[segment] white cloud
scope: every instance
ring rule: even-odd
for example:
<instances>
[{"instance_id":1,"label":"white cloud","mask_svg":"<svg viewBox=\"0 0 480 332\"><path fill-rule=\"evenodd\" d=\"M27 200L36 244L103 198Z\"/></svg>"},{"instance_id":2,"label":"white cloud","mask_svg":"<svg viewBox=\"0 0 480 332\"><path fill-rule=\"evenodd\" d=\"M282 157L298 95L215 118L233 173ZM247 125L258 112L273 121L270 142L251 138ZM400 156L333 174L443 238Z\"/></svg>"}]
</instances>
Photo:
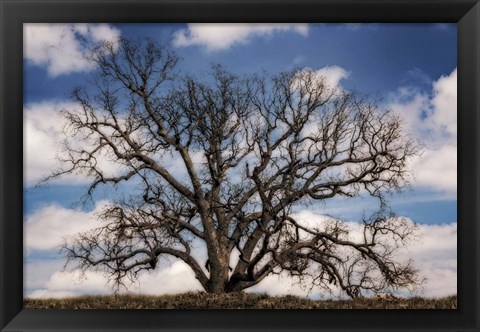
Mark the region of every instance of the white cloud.
<instances>
[{"instance_id":1,"label":"white cloud","mask_svg":"<svg viewBox=\"0 0 480 332\"><path fill-rule=\"evenodd\" d=\"M24 293L32 289L39 289L42 287L46 280L48 280L53 273L62 269L65 263L63 260L57 259L59 260L47 259L30 260L26 259L24 263Z\"/></svg>"},{"instance_id":2,"label":"white cloud","mask_svg":"<svg viewBox=\"0 0 480 332\"><path fill-rule=\"evenodd\" d=\"M432 149L426 148L421 157L414 159L412 166L415 173L415 177L421 185L432 187L438 190L449 192L457 192L457 146L447 144L436 149Z\"/></svg>"},{"instance_id":3,"label":"white cloud","mask_svg":"<svg viewBox=\"0 0 480 332\"><path fill-rule=\"evenodd\" d=\"M402 87L397 92L389 106L395 113L399 115L410 133L417 136L426 130L422 118L422 112L430 107L430 100L427 95L418 93L414 90L410 88ZM421 135L425 137L425 134Z\"/></svg>"},{"instance_id":4,"label":"white cloud","mask_svg":"<svg viewBox=\"0 0 480 332\"><path fill-rule=\"evenodd\" d=\"M96 214L100 212L108 202L106 201L98 201L95 206L94 210L87 212L79 210L69 209L56 205L50 205L43 207L26 217L24 232L25 232L24 245L27 250L46 250L55 249L62 245L65 237L71 236L81 232L87 231L99 225Z\"/></svg>"},{"instance_id":5,"label":"white cloud","mask_svg":"<svg viewBox=\"0 0 480 332\"><path fill-rule=\"evenodd\" d=\"M400 261L406 261L410 258L414 260L419 276L426 277L426 282L423 286L418 295L429 297L439 297L457 294L457 223L442 225L431 225L423 224L419 225L419 230L420 240L410 243L407 248L400 250L396 258ZM259 284L251 289L257 292L267 292L273 295L286 295L290 294L300 296L308 296L314 298L329 296L328 294L316 289L309 293L307 288L292 284L292 279L285 275L271 275L266 278ZM309 227L315 226L320 227L324 226L331 218L313 213L309 211L303 211L297 214L298 220ZM345 223L350 230L349 239L362 238L362 227L359 223L351 222Z\"/></svg>"},{"instance_id":6,"label":"white cloud","mask_svg":"<svg viewBox=\"0 0 480 332\"><path fill-rule=\"evenodd\" d=\"M76 293L71 291L53 291L46 289L38 289L28 294L28 297L33 299L52 298L64 298L78 296L80 295Z\"/></svg>"},{"instance_id":7,"label":"white cloud","mask_svg":"<svg viewBox=\"0 0 480 332\"><path fill-rule=\"evenodd\" d=\"M141 281L134 286L131 291L142 294L154 294L158 295L163 294L176 294L188 291L201 291L203 289L199 281L195 279L194 272L189 268L187 264L181 261L175 261L174 263L163 269L144 275Z\"/></svg>"},{"instance_id":8,"label":"white cloud","mask_svg":"<svg viewBox=\"0 0 480 332\"><path fill-rule=\"evenodd\" d=\"M444 130L449 134L456 137L457 131L457 68L449 76L443 76L433 84L434 92L434 96L432 101L433 107L433 114L429 117L433 120L434 125Z\"/></svg>"},{"instance_id":9,"label":"white cloud","mask_svg":"<svg viewBox=\"0 0 480 332\"><path fill-rule=\"evenodd\" d=\"M330 91L337 94L343 91L343 88L340 83L342 80L347 78L350 76L350 72L345 69L341 67L336 65L326 66L316 70L311 68L306 67L297 72L291 84L291 89L304 89L308 91L308 89L306 89L306 85L311 83L307 81L310 79L317 85L324 85L327 91Z\"/></svg>"},{"instance_id":10,"label":"white cloud","mask_svg":"<svg viewBox=\"0 0 480 332\"><path fill-rule=\"evenodd\" d=\"M315 82L316 85L324 85L325 89L325 95L334 94L334 97L340 95L344 90L341 84L342 80L347 78L350 76L350 72L340 66L334 65L326 66L316 70L308 67L306 67L297 72L296 76L291 85L292 90L300 91L303 89L308 92L306 85L310 84L309 79ZM306 124L302 131L304 137L318 133L319 128L317 122L311 122ZM305 99L309 98L307 93ZM307 146L308 142L305 142L305 146ZM273 153L280 153L277 151Z\"/></svg>"},{"instance_id":11,"label":"white cloud","mask_svg":"<svg viewBox=\"0 0 480 332\"><path fill-rule=\"evenodd\" d=\"M100 272L88 271L82 276L79 271L67 271L51 270L49 275L38 289L35 289L25 296L32 298L67 297L78 296L86 294L95 294L99 295L112 293L112 289L108 283L108 277ZM196 280L193 272L183 261L176 261L172 263L164 262L155 271L148 273L144 273L140 278L138 282L134 282L128 285L129 292L139 294L147 294L154 295L183 293L189 291L201 291L202 288L198 280ZM33 274L39 272L32 268L26 269ZM33 289L33 285L28 283L28 278L26 285ZM127 291L120 289L121 294ZM27 273L26 278L29 277Z\"/></svg>"},{"instance_id":12,"label":"white cloud","mask_svg":"<svg viewBox=\"0 0 480 332\"><path fill-rule=\"evenodd\" d=\"M233 45L238 44L245 44L249 42L252 37L268 37L277 32L291 31L304 37L308 36L309 28L308 24L271 24L225 23L205 24L202 23L198 24L188 24L188 28L176 31L173 37L173 45L176 47L185 47L195 45L205 46L208 51L217 51L227 49Z\"/></svg>"},{"instance_id":13,"label":"white cloud","mask_svg":"<svg viewBox=\"0 0 480 332\"><path fill-rule=\"evenodd\" d=\"M37 183L41 178L50 174L55 169L59 167L57 160L57 155L61 151L62 131L66 120L60 114L60 110L67 109L71 109L76 107L75 103L60 101L49 101L28 105L24 107L24 180L28 186ZM70 177L68 181L75 182L84 182L77 177Z\"/></svg>"},{"instance_id":14,"label":"white cloud","mask_svg":"<svg viewBox=\"0 0 480 332\"><path fill-rule=\"evenodd\" d=\"M64 129L67 123L65 118L60 111L65 110L71 111L76 109L80 106L72 102L64 101L42 101L44 102L34 103L24 106L24 181L26 186L31 186L36 184L45 177L65 166L60 164L58 160L65 152L63 144L66 139L70 146L78 149L79 147L91 149L90 141L86 139L81 139L64 136ZM80 184L89 183L92 179L81 173L75 172L51 180L50 183L57 183ZM125 170L123 166L110 160L105 155L103 158L99 158L97 166L104 171L106 175L113 175Z\"/></svg>"},{"instance_id":15,"label":"white cloud","mask_svg":"<svg viewBox=\"0 0 480 332\"><path fill-rule=\"evenodd\" d=\"M340 85L340 81L349 77L350 76L350 72L341 67L336 65L331 65L333 66L327 66L319 69L315 72L318 77L324 77L326 80L328 85L333 88L334 87L339 87Z\"/></svg>"},{"instance_id":16,"label":"white cloud","mask_svg":"<svg viewBox=\"0 0 480 332\"><path fill-rule=\"evenodd\" d=\"M266 293L272 296L282 296L291 295L301 297L317 298L319 294L312 294L309 288L303 287L301 285L292 283L292 278L283 273L279 275L271 275L266 277L262 282L257 285L246 290L247 292L260 293Z\"/></svg>"},{"instance_id":17,"label":"white cloud","mask_svg":"<svg viewBox=\"0 0 480 332\"><path fill-rule=\"evenodd\" d=\"M412 136L418 138L425 146L423 155L413 159L411 165L417 180L416 184L446 192L452 192L456 193L457 189L457 69L448 75L443 76L433 83L431 95L419 92L410 87L404 87L398 90L389 107L403 119L406 127Z\"/></svg>"},{"instance_id":18,"label":"white cloud","mask_svg":"<svg viewBox=\"0 0 480 332\"><path fill-rule=\"evenodd\" d=\"M60 75L75 72L79 72L91 70L92 66L85 58L89 51L100 42L119 39L120 31L113 27L107 24L59 24L29 23L24 25L24 58L33 64L46 67L49 74L54 77Z\"/></svg>"},{"instance_id":19,"label":"white cloud","mask_svg":"<svg viewBox=\"0 0 480 332\"><path fill-rule=\"evenodd\" d=\"M87 271L83 276L77 271L62 270L65 263L64 258L33 260L28 260L28 253L32 250L52 250L58 253L58 248L63 244L65 239L78 233L87 231L100 226L101 221L96 217L109 202L105 201L98 201L92 211L87 212L73 209L69 209L56 205L50 205L39 209L27 217L24 226L24 244L27 256L25 264L24 289L30 291L26 296L37 298L75 296L85 294L110 294L112 290L108 283L108 279L103 273L94 271ZM193 271L182 261L172 261L164 259L159 263L159 268L151 273L142 275L140 282L131 284L128 289L134 293L145 294L169 294L185 292L191 290L201 290L201 286L195 278ZM199 248L197 243L192 243L192 248L195 252L194 256L199 262L206 261L206 252L203 248Z\"/></svg>"},{"instance_id":20,"label":"white cloud","mask_svg":"<svg viewBox=\"0 0 480 332\"><path fill-rule=\"evenodd\" d=\"M421 240L411 243L408 248L399 252L398 260L414 259L420 275L428 278L420 295L429 297L450 295L457 293L457 224L453 223L445 225L419 225ZM49 260L26 262L25 288L31 291L25 295L29 297L52 297L73 296L87 294L106 294L111 292L107 277L101 272L88 271L82 279L78 271L60 271L59 259L53 261ZM104 203L98 203L93 212L84 212L66 209L56 206L45 207L29 217L26 224L26 246L35 249L50 249L61 243L63 237L94 227L98 222L95 218L95 213ZM163 259L155 271L141 275L138 282L131 285L129 289L132 293L160 295L202 290L191 269L184 263L177 260ZM256 292L267 292L271 295L283 295L290 294L315 298L329 296L325 292L315 289L309 293L309 289L293 283L291 277L271 275L250 290ZM311 227L325 227L332 218L305 210L295 215L300 222ZM361 224L349 221L346 225L351 229L350 239L361 237ZM206 261L206 250L195 244L195 258L200 262ZM232 266L238 258L232 257Z\"/></svg>"},{"instance_id":21,"label":"white cloud","mask_svg":"<svg viewBox=\"0 0 480 332\"><path fill-rule=\"evenodd\" d=\"M65 133L67 122L61 111L66 109L70 112L75 112L81 107L73 102L58 100L49 100L30 104L24 106L24 186L32 186L37 184L44 178L61 169L72 166L68 164L63 164L59 161L59 157L65 156L64 142L67 141L70 147L77 149L93 150L96 145L95 137L85 138L80 135L71 138L71 132ZM180 180L186 180L187 169L177 152L173 151L160 156L153 156L173 174ZM127 167L118 162L105 151L104 151L97 160L96 166L103 171L106 176L118 175L126 171ZM48 181L52 184L90 184L93 178L88 176L84 173L76 171ZM191 151L191 158L197 167L206 162L203 151ZM138 131L131 135L141 135ZM123 119L119 117L118 122L122 123Z\"/></svg>"},{"instance_id":22,"label":"white cloud","mask_svg":"<svg viewBox=\"0 0 480 332\"><path fill-rule=\"evenodd\" d=\"M415 264L419 271L419 274L426 277L427 281L419 295L430 297L439 297L457 294L457 223L442 225L421 225L420 230L422 234L422 240L411 247L410 251L403 255L408 255L415 260Z\"/></svg>"}]
</instances>

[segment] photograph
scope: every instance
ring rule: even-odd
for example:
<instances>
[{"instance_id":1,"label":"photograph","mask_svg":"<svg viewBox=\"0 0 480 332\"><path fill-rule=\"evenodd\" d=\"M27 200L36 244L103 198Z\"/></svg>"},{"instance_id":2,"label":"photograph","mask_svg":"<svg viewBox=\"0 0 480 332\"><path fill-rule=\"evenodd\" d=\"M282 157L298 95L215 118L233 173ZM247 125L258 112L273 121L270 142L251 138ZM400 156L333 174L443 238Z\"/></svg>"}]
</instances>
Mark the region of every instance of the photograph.
<instances>
[{"instance_id":1,"label":"photograph","mask_svg":"<svg viewBox=\"0 0 480 332\"><path fill-rule=\"evenodd\" d=\"M457 309L457 23L23 23L23 308L28 309Z\"/></svg>"}]
</instances>

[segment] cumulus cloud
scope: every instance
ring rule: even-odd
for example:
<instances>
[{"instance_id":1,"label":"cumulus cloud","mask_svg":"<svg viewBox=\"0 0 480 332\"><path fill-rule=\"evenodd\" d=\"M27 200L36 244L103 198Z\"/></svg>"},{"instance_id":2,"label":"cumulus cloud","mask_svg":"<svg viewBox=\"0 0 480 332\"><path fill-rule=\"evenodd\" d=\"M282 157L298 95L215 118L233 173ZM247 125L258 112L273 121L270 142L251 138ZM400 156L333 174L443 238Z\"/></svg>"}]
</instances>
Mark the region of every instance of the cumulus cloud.
<instances>
[{"instance_id":1,"label":"cumulus cloud","mask_svg":"<svg viewBox=\"0 0 480 332\"><path fill-rule=\"evenodd\" d=\"M44 284L50 277L55 271L60 271L64 265L65 262L59 259L57 260L45 258L43 259L38 259L34 260L28 259L25 260L24 269L24 294L26 294L29 290L42 288Z\"/></svg>"},{"instance_id":2,"label":"cumulus cloud","mask_svg":"<svg viewBox=\"0 0 480 332\"><path fill-rule=\"evenodd\" d=\"M427 281L420 295L431 297L451 295L457 293L457 262L456 258L457 238L457 224L453 223L445 225L419 225L421 240L411 244L408 248L400 252L398 258L401 260L414 259L420 275L426 277ZM46 260L38 262L26 262L25 289L29 290L24 296L35 298L74 296L88 294L107 294L113 292L108 283L108 277L101 272L87 271L83 276L77 271L62 271L58 260ZM28 217L26 224L26 244L29 248L42 249L52 248L61 243L63 236L68 235L94 227L98 222L95 218L95 213L104 203L98 203L93 212L84 212L66 209L56 206L46 207ZM142 274L137 282L130 284L129 291L133 293L161 295L203 290L189 267L181 261L165 258L160 260L159 267L154 271ZM266 292L272 295L285 295L289 294L314 298L326 297L330 295L317 289L311 290L296 283L286 275L273 275L266 278L256 286L250 289L251 292ZM304 225L321 227L329 222L330 217L304 210L295 215ZM361 237L361 224L349 221L347 225L351 232L350 239ZM205 248L195 246L196 260L203 262L207 259ZM232 267L239 258L234 256L231 263Z\"/></svg>"},{"instance_id":3,"label":"cumulus cloud","mask_svg":"<svg viewBox=\"0 0 480 332\"><path fill-rule=\"evenodd\" d=\"M118 39L120 35L120 31L108 24L62 24L54 23L50 24L38 23L29 23L24 25L24 58L31 63L38 66L46 67L48 74L54 77L60 75L75 72L81 72L91 70L92 66L85 58L89 51L99 43L103 41L109 41Z\"/></svg>"},{"instance_id":4,"label":"cumulus cloud","mask_svg":"<svg viewBox=\"0 0 480 332\"><path fill-rule=\"evenodd\" d=\"M80 210L69 209L58 205L49 205L41 208L28 216L25 221L25 230L24 245L27 250L45 250L56 249L63 243L65 238L76 234L80 232L85 232L99 225L96 215L109 203L107 201L98 201L92 211L88 212Z\"/></svg>"},{"instance_id":5,"label":"cumulus cloud","mask_svg":"<svg viewBox=\"0 0 480 332\"><path fill-rule=\"evenodd\" d=\"M24 185L31 186L36 184L45 177L65 166L59 163L59 158L65 153L64 148L64 143L66 139L70 146L76 148L82 147L87 148L91 147L88 140L74 138L65 136L64 130L67 123L65 118L61 113L62 110L73 110L78 109L78 105L73 102L50 100L37 103L28 104L24 106ZM92 180L83 173L72 173L53 180L50 183L84 184ZM105 157L99 158L97 166L109 175L117 174L125 168Z\"/></svg>"},{"instance_id":6,"label":"cumulus cloud","mask_svg":"<svg viewBox=\"0 0 480 332\"><path fill-rule=\"evenodd\" d=\"M239 23L225 23L205 24L201 23L199 24L188 24L187 28L176 31L173 36L173 45L176 47L185 47L195 45L203 46L209 51L217 51L227 49L236 44L246 44L254 37L269 37L278 32L285 32L290 31L298 34L304 37L308 36L309 28L308 24L261 24Z\"/></svg>"},{"instance_id":7,"label":"cumulus cloud","mask_svg":"<svg viewBox=\"0 0 480 332\"><path fill-rule=\"evenodd\" d=\"M66 154L64 143L68 142L69 146L78 150L84 149L92 150L96 143L94 136L89 139L70 136L66 120L61 111L66 110L76 112L81 106L73 102L58 100L48 100L24 105L24 185L28 187L38 184L43 178L60 169L71 166L70 164L63 164L58 160ZM187 180L187 172L184 162L178 153L171 151L161 155L152 156L180 181ZM106 176L119 175L128 168L104 152L97 160L97 167L103 171ZM92 179L84 173L76 172L63 175L48 182L54 184L84 184L91 183ZM203 151L197 150L191 152L191 157L194 164L198 166L206 163ZM131 135L141 140L140 134L136 132ZM118 123L122 123L123 119L118 116Z\"/></svg>"},{"instance_id":8,"label":"cumulus cloud","mask_svg":"<svg viewBox=\"0 0 480 332\"><path fill-rule=\"evenodd\" d=\"M57 160L57 156L61 148L61 141L62 133L65 122L64 118L60 114L60 110L75 108L75 104L69 102L59 101L50 101L26 105L24 109L24 180L26 185L31 185L36 183L43 177L47 175L54 169L58 168ZM70 178L74 183L76 178Z\"/></svg>"},{"instance_id":9,"label":"cumulus cloud","mask_svg":"<svg viewBox=\"0 0 480 332\"><path fill-rule=\"evenodd\" d=\"M341 80L349 77L350 76L350 72L339 66L334 65L332 66L327 66L320 69L316 71L317 75L325 77L332 86L338 86Z\"/></svg>"},{"instance_id":10,"label":"cumulus cloud","mask_svg":"<svg viewBox=\"0 0 480 332\"><path fill-rule=\"evenodd\" d=\"M350 75L349 71L339 66L335 65L326 66L314 71L316 77L320 79L326 79L326 85L332 88L341 88L340 84L341 80L348 78ZM303 70L312 70L310 69L306 68Z\"/></svg>"},{"instance_id":11,"label":"cumulus cloud","mask_svg":"<svg viewBox=\"0 0 480 332\"><path fill-rule=\"evenodd\" d=\"M31 298L52 298L78 296L88 294L103 295L113 293L108 277L103 273L95 271L87 271L83 274L77 270L72 271L64 270L57 264L53 264L49 261L42 261L40 262L28 262L25 264L26 268L25 279L25 288L31 290L24 295ZM144 273L138 281L127 282L129 292L137 294L149 294L154 295L182 293L188 291L201 291L202 288L199 282L195 278L193 271L182 261L175 261L163 260L155 271ZM120 293L128 292L124 289L121 289Z\"/></svg>"},{"instance_id":12,"label":"cumulus cloud","mask_svg":"<svg viewBox=\"0 0 480 332\"><path fill-rule=\"evenodd\" d=\"M432 101L433 111L430 117L433 122L434 126L452 136L457 135L457 68L449 76L443 76L433 84L434 92L434 96Z\"/></svg>"},{"instance_id":13,"label":"cumulus cloud","mask_svg":"<svg viewBox=\"0 0 480 332\"><path fill-rule=\"evenodd\" d=\"M442 225L420 225L420 231L422 235L422 239L402 254L406 257L411 257L415 260L415 264L419 271L419 274L427 278L426 283L421 291L419 295L430 297L438 297L451 295L457 293L457 223Z\"/></svg>"},{"instance_id":14,"label":"cumulus cloud","mask_svg":"<svg viewBox=\"0 0 480 332\"><path fill-rule=\"evenodd\" d=\"M80 295L76 293L71 291L53 291L45 289L38 289L29 294L28 297L33 299L52 298L65 298L78 296Z\"/></svg>"},{"instance_id":15,"label":"cumulus cloud","mask_svg":"<svg viewBox=\"0 0 480 332\"><path fill-rule=\"evenodd\" d=\"M452 144L446 144L446 145L433 149L427 147L421 156L413 160L412 167L415 173L415 179L422 185L434 188L446 192L457 192L457 146Z\"/></svg>"},{"instance_id":16,"label":"cumulus cloud","mask_svg":"<svg viewBox=\"0 0 480 332\"><path fill-rule=\"evenodd\" d=\"M426 282L416 295L428 297L439 297L457 294L457 223L441 225L433 225L423 224L419 225L419 240L411 243L406 247L399 250L396 258L400 261L414 260L419 276L426 278ZM249 291L266 292L272 295L285 295L289 294L314 298L328 297L330 294L314 289L310 292L310 288L293 283L289 276L280 274L281 275L270 275ZM314 213L310 211L305 210L296 214L297 220L308 227L324 227L328 224L331 217ZM362 237L363 226L356 222L345 222L350 232L349 239L359 241Z\"/></svg>"},{"instance_id":17,"label":"cumulus cloud","mask_svg":"<svg viewBox=\"0 0 480 332\"><path fill-rule=\"evenodd\" d=\"M326 66L316 70L311 68L306 67L298 71L290 87L295 90L298 89L305 89L306 84L311 84L304 76L308 77L310 79L317 85L324 85L327 90L337 93L342 92L343 88L340 83L344 79L348 78L350 76L350 72L343 68L339 66L336 65Z\"/></svg>"},{"instance_id":18,"label":"cumulus cloud","mask_svg":"<svg viewBox=\"0 0 480 332\"><path fill-rule=\"evenodd\" d=\"M411 166L415 173L415 177L419 185L447 192L456 192L457 188L457 68L448 75L443 76L433 83L431 87L431 93L422 93L410 87L403 87L397 91L389 107L403 119L407 130L425 145L424 154L413 160Z\"/></svg>"},{"instance_id":19,"label":"cumulus cloud","mask_svg":"<svg viewBox=\"0 0 480 332\"><path fill-rule=\"evenodd\" d=\"M88 271L82 276L79 271L51 271L53 272L46 281L42 284L42 288L36 289L25 295L30 298L56 298L78 296L86 294L104 295L111 294L112 290L108 282L108 277L99 272ZM128 291L132 293L139 294L159 295L168 294L175 294L190 291L201 291L202 288L199 282L195 278L193 271L182 261L176 261L171 264L165 264L152 272L143 274L138 282L133 282L128 285ZM124 293L127 291L123 289L119 293Z\"/></svg>"},{"instance_id":20,"label":"cumulus cloud","mask_svg":"<svg viewBox=\"0 0 480 332\"><path fill-rule=\"evenodd\" d=\"M71 166L70 164L63 164L58 160L66 153L64 143L68 142L69 146L78 150L84 149L92 150L96 143L94 136L89 139L70 136L66 119L60 112L66 110L76 112L80 107L77 103L61 100L49 100L40 102L24 105L24 183L26 187L38 184L45 177L51 175L52 171ZM162 165L179 179L185 180L187 171L183 161L179 155L173 152L158 156L154 156ZM103 171L106 176L118 175L126 171L126 167L104 152L97 160L97 167ZM49 183L62 184L86 184L91 182L92 178L81 172L75 172L51 179ZM198 165L206 163L203 151L191 151L191 157L194 163ZM122 123L123 119L119 117L118 122ZM141 135L137 132L131 135ZM134 136L141 140L140 136Z\"/></svg>"},{"instance_id":21,"label":"cumulus cloud","mask_svg":"<svg viewBox=\"0 0 480 332\"><path fill-rule=\"evenodd\" d=\"M402 260L413 259L419 275L426 278L425 284L422 287L415 295L427 297L442 297L457 294L457 225L453 223L441 226L435 225L420 225L420 232L423 238L420 242L412 244L408 250L403 250L397 259ZM285 274L271 275L267 277L260 283L248 290L254 292L266 292L272 295L293 295L314 298L328 298L330 294L314 289L293 283L291 278ZM350 224L350 228L354 230L360 227L358 225ZM352 236L360 236L360 234L353 233Z\"/></svg>"}]
</instances>

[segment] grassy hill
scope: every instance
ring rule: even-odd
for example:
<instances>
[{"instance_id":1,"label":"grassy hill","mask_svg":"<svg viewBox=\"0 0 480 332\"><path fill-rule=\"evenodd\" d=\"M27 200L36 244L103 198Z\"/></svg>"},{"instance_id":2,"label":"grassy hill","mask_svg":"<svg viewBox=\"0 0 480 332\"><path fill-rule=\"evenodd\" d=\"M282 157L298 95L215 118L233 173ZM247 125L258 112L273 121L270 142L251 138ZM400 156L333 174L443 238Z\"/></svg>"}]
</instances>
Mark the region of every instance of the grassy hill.
<instances>
[{"instance_id":1,"label":"grassy hill","mask_svg":"<svg viewBox=\"0 0 480 332\"><path fill-rule=\"evenodd\" d=\"M457 296L452 296L438 299L416 298L405 299L387 298L370 298L351 300L325 300L315 301L293 296L273 297L263 294L238 293L234 294L211 294L190 292L176 295L149 296L145 295L86 296L58 299L24 299L24 308L31 309L457 309Z\"/></svg>"}]
</instances>

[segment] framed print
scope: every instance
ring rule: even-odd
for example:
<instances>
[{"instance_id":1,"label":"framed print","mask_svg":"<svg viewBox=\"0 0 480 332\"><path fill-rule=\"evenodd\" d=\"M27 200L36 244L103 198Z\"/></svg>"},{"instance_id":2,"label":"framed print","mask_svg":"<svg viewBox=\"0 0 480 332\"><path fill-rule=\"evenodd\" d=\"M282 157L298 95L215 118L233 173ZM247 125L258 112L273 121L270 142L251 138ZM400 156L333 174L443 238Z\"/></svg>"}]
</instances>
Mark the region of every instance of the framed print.
<instances>
[{"instance_id":1,"label":"framed print","mask_svg":"<svg viewBox=\"0 0 480 332\"><path fill-rule=\"evenodd\" d=\"M478 331L479 251L478 184L479 68L480 6L477 1L280 1L239 2L215 1L1 1L1 96L1 325L2 331L83 330L253 330L464 331Z\"/></svg>"}]
</instances>

